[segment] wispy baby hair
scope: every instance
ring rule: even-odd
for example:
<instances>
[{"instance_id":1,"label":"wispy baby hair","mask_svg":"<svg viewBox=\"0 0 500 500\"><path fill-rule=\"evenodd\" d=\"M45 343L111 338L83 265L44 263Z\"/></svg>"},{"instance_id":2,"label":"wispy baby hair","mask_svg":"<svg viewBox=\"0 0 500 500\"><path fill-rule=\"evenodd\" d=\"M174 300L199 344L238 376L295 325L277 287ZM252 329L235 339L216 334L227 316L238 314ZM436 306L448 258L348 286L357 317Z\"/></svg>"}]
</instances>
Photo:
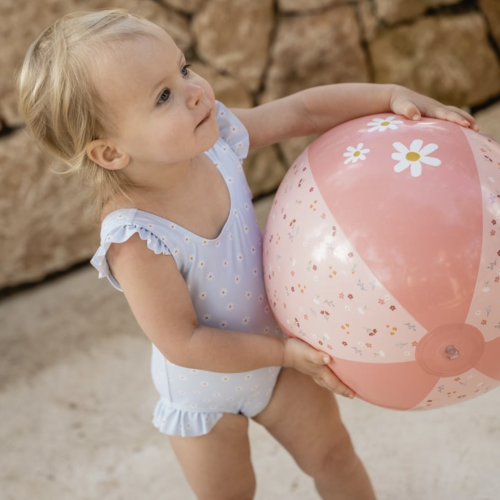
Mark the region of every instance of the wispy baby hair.
<instances>
[{"instance_id":1,"label":"wispy baby hair","mask_svg":"<svg viewBox=\"0 0 500 500\"><path fill-rule=\"evenodd\" d=\"M138 36L154 37L147 20L122 9L92 12L77 12L64 16L45 30L29 48L18 77L19 99L19 109L25 120L27 130L37 143L65 162L70 167L63 174L78 173L91 188L98 204L98 212L110 197L119 192L127 197L127 182L121 172L104 169L92 161L86 154L87 145L92 141L102 137L106 130L110 130L111 126L106 119L103 105L93 83L91 76L96 67L97 56L108 51L110 42L122 42Z\"/></svg>"}]
</instances>

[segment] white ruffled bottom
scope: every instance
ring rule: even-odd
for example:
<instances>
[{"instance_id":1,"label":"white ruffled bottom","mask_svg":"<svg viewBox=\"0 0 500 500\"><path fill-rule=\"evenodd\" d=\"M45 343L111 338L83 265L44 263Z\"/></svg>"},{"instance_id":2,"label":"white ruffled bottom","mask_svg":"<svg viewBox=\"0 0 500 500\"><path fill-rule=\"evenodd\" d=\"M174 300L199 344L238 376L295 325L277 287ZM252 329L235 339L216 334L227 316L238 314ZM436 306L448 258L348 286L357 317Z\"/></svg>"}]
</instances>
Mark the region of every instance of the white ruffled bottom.
<instances>
[{"instance_id":1,"label":"white ruffled bottom","mask_svg":"<svg viewBox=\"0 0 500 500\"><path fill-rule=\"evenodd\" d=\"M171 407L164 401L160 399L155 408L153 416L153 425L161 432L168 435L173 435L187 437L201 436L210 432L223 415L223 413L217 412L199 412L175 409Z\"/></svg>"}]
</instances>

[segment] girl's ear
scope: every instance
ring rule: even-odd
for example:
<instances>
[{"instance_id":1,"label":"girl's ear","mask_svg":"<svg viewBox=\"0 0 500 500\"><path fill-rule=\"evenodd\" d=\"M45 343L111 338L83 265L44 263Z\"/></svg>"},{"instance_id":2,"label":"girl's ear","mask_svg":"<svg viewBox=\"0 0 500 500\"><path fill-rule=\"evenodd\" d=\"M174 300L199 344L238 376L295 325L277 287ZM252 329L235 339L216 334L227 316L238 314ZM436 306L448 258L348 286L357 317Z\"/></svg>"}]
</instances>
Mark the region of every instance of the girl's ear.
<instances>
[{"instance_id":1,"label":"girl's ear","mask_svg":"<svg viewBox=\"0 0 500 500\"><path fill-rule=\"evenodd\" d=\"M91 142L87 147L87 155L90 159L104 168L111 170L118 170L127 166L131 158L127 154L120 151L112 144L105 140L99 139Z\"/></svg>"}]
</instances>

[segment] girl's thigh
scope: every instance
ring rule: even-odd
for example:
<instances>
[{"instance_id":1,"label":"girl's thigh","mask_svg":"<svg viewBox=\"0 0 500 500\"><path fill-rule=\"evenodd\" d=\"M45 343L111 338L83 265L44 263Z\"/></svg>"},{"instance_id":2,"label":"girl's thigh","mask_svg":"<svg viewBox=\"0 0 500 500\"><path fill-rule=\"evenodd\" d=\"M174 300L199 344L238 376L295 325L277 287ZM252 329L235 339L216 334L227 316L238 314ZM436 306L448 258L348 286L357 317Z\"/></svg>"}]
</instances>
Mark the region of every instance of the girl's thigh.
<instances>
[{"instance_id":1,"label":"girl's thigh","mask_svg":"<svg viewBox=\"0 0 500 500\"><path fill-rule=\"evenodd\" d=\"M247 500L254 498L256 483L253 469L250 458L250 448L248 436L248 418L241 415L225 414L207 435L192 437L169 436L172 447L179 461L187 480L199 500L232 500L236 499Z\"/></svg>"},{"instance_id":2,"label":"girl's thigh","mask_svg":"<svg viewBox=\"0 0 500 500\"><path fill-rule=\"evenodd\" d=\"M343 463L349 462L349 458L356 459L349 435L341 419L339 409L335 397L332 393L316 384L312 378L290 368L283 368L280 374L270 404L253 419L265 427L291 454L302 470L315 478L325 466L325 460L330 463L335 462L336 458Z\"/></svg>"}]
</instances>

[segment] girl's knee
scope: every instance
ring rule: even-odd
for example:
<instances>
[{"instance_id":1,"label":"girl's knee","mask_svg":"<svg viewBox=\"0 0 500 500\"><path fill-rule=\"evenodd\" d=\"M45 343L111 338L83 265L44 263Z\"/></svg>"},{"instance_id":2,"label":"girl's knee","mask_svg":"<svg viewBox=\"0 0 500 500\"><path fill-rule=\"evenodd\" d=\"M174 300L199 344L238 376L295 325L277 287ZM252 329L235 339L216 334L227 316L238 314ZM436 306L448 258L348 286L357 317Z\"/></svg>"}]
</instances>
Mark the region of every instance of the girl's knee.
<instances>
[{"instance_id":1,"label":"girl's knee","mask_svg":"<svg viewBox=\"0 0 500 500\"><path fill-rule=\"evenodd\" d=\"M336 436L336 440L329 440L329 443L325 443L311 459L297 463L305 473L314 478L321 477L325 475L343 475L347 474L357 467L358 458L354 450L351 439L346 429L343 427L341 434Z\"/></svg>"},{"instance_id":2,"label":"girl's knee","mask_svg":"<svg viewBox=\"0 0 500 500\"><path fill-rule=\"evenodd\" d=\"M322 469L323 473L329 474L333 473L342 475L343 476L349 475L357 467L359 460L356 454L349 435L346 430L337 444L327 451L323 459L322 465L323 465Z\"/></svg>"}]
</instances>

